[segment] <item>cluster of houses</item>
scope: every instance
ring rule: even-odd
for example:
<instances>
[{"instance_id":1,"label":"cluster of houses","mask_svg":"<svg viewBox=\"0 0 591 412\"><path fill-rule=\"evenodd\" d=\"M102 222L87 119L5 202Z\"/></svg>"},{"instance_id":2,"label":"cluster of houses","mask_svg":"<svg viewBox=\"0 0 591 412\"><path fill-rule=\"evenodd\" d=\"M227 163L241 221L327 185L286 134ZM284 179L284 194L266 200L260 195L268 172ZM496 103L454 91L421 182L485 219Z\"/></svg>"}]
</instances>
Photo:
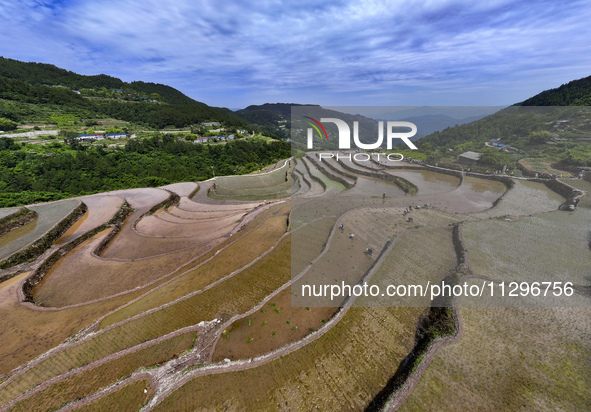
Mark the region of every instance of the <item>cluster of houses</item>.
<instances>
[{"instance_id":1,"label":"cluster of houses","mask_svg":"<svg viewBox=\"0 0 591 412\"><path fill-rule=\"evenodd\" d=\"M82 141L89 141L109 139L117 139L126 138L128 137L126 133L95 133L93 134L79 134L77 138L77 140Z\"/></svg>"},{"instance_id":2,"label":"cluster of houses","mask_svg":"<svg viewBox=\"0 0 591 412\"><path fill-rule=\"evenodd\" d=\"M499 148L498 149L501 151L518 151L518 149L507 144L502 143L500 139L490 139L487 143L486 141L486 146Z\"/></svg>"}]
</instances>

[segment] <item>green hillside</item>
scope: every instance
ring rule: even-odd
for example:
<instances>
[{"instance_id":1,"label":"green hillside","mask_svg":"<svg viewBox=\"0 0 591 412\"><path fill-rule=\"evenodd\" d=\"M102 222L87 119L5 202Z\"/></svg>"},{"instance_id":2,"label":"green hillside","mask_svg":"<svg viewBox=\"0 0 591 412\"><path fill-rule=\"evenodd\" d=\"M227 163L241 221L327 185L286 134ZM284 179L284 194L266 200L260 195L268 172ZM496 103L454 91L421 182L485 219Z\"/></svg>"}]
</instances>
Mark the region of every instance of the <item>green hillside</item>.
<instances>
[{"instance_id":1,"label":"green hillside","mask_svg":"<svg viewBox=\"0 0 591 412\"><path fill-rule=\"evenodd\" d=\"M181 127L205 121L217 121L231 127L248 128L248 123L227 110L221 110L191 99L179 91L169 86L139 81L128 83L116 78L102 74L94 76L84 76L48 64L38 63L26 63L0 57L0 118L5 118L21 123L25 122L56 123L52 116L63 114L72 117L80 124L96 118L111 118L159 129L168 126Z\"/></svg>"},{"instance_id":2,"label":"green hillside","mask_svg":"<svg viewBox=\"0 0 591 412\"><path fill-rule=\"evenodd\" d=\"M202 105L172 87L155 83L138 81L127 83L117 78L103 74L88 76L82 75L48 64L32 62L28 63L0 57L0 77L8 79L20 80L31 85L43 85L64 86L72 90L91 89L99 90L103 88L110 90L120 90L132 92L148 97L153 94L158 94L162 102L177 105Z\"/></svg>"},{"instance_id":3,"label":"green hillside","mask_svg":"<svg viewBox=\"0 0 591 412\"><path fill-rule=\"evenodd\" d=\"M560 87L544 91L518 104L522 106L591 106L591 75L562 85Z\"/></svg>"},{"instance_id":4,"label":"green hillside","mask_svg":"<svg viewBox=\"0 0 591 412\"><path fill-rule=\"evenodd\" d=\"M509 154L513 160L526 157L546 159L560 167L577 166L591 166L591 99L591 76L570 82L555 89L545 91L522 102L472 123L449 128L429 135L419 140L419 149L433 160L448 158L450 160L465 151L477 151L496 157L498 161L492 163L504 164L510 160ZM501 152L497 149L489 148L484 144L491 139L498 139L511 148L509 152Z\"/></svg>"}]
</instances>

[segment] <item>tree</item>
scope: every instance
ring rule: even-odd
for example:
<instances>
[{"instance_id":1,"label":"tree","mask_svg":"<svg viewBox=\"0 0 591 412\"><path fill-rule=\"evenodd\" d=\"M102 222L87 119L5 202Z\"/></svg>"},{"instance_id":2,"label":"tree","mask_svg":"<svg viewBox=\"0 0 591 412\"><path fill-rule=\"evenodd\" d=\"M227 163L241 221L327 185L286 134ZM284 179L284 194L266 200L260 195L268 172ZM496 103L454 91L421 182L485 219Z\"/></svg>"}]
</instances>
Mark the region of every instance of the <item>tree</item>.
<instances>
[{"instance_id":1,"label":"tree","mask_svg":"<svg viewBox=\"0 0 591 412\"><path fill-rule=\"evenodd\" d=\"M14 130L18 127L18 123L9 119L2 117L0 117L0 130L5 131L10 130Z\"/></svg>"}]
</instances>

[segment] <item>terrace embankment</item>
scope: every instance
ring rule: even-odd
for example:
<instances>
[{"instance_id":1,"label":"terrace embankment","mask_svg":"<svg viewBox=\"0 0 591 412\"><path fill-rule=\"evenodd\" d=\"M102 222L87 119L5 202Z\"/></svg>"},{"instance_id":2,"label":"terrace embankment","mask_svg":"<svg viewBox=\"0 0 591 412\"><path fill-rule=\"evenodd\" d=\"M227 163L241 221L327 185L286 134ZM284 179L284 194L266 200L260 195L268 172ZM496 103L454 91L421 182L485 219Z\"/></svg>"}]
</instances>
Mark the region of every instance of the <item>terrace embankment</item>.
<instances>
[{"instance_id":1,"label":"terrace embankment","mask_svg":"<svg viewBox=\"0 0 591 412\"><path fill-rule=\"evenodd\" d=\"M356 177L348 177L352 175L343 176L338 174L331 169L330 166L324 167L326 166L321 166L319 162L314 158L314 155L310 155L305 158L311 162L314 166L331 180L339 183L347 189L349 189L353 187L356 181Z\"/></svg>"},{"instance_id":2,"label":"terrace embankment","mask_svg":"<svg viewBox=\"0 0 591 412\"><path fill-rule=\"evenodd\" d=\"M350 172L356 174L380 180L383 180L395 184L407 194L416 194L419 190L417 186L404 178L380 171L373 171L367 168L359 167L353 167L344 161L340 160L338 162L341 167ZM359 164L354 162L355 165L359 166Z\"/></svg>"},{"instance_id":3,"label":"terrace embankment","mask_svg":"<svg viewBox=\"0 0 591 412\"><path fill-rule=\"evenodd\" d=\"M120 207L118 211L113 215L109 221L100 225L60 247L47 258L26 280L22 288L25 302L35 303L34 295L36 287L40 284L47 273L56 262L71 252L74 248L90 239L97 234L110 228L112 236L106 236L103 245L117 233L120 229L127 216L128 216L134 211L125 201Z\"/></svg>"},{"instance_id":4,"label":"terrace embankment","mask_svg":"<svg viewBox=\"0 0 591 412\"><path fill-rule=\"evenodd\" d=\"M224 200L228 199L232 200L249 201L285 198L290 196L293 182L292 175L293 167L293 160L282 161L282 166L270 172L257 174L233 176L220 176L216 177L212 180L212 184L208 189L208 197L218 200Z\"/></svg>"},{"instance_id":5,"label":"terrace embankment","mask_svg":"<svg viewBox=\"0 0 591 412\"><path fill-rule=\"evenodd\" d=\"M0 237L3 236L9 232L27 224L31 222L38 217L37 213L24 207L14 213L4 217L0 219Z\"/></svg>"},{"instance_id":6,"label":"terrace embankment","mask_svg":"<svg viewBox=\"0 0 591 412\"><path fill-rule=\"evenodd\" d=\"M389 410L399 406L412 390L412 388L420 378L421 373L425 370L431 358L441 346L453 342L458 335L460 328L453 299L448 297L438 297L431 302L431 307L422 315L418 323L415 335L415 345L383 388L366 408L367 411L374 411ZM443 279L447 284L454 285L459 283L461 275L470 272L467 250L463 241L461 223L455 223L452 230L452 241L456 256L457 265L454 271Z\"/></svg>"},{"instance_id":7,"label":"terrace embankment","mask_svg":"<svg viewBox=\"0 0 591 412\"><path fill-rule=\"evenodd\" d=\"M54 224L40 237L27 246L22 248L0 261L0 269L5 269L27 261L33 260L48 250L57 239L78 219L84 214L87 209L86 205L82 202L78 201L66 201L62 204L75 206L62 218L58 222ZM60 206L59 201L52 206ZM64 211L68 210L67 206Z\"/></svg>"},{"instance_id":8,"label":"terrace embankment","mask_svg":"<svg viewBox=\"0 0 591 412\"><path fill-rule=\"evenodd\" d=\"M568 210L568 206L574 206L579 203L577 200L581 198L584 194L581 190L575 188L566 183L556 179L547 180L537 179L530 179L536 182L543 183L549 188L560 195L565 198L565 202L560 206L561 210Z\"/></svg>"}]
</instances>

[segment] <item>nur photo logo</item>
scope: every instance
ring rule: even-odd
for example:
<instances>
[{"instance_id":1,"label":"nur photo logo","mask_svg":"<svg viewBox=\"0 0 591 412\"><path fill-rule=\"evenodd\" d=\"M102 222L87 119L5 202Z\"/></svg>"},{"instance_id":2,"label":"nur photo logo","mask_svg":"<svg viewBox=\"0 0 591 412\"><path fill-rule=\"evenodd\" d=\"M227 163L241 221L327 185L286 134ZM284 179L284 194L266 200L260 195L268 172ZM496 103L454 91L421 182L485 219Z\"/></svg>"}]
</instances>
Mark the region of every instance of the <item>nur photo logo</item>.
<instances>
[{"instance_id":1,"label":"nur photo logo","mask_svg":"<svg viewBox=\"0 0 591 412\"><path fill-rule=\"evenodd\" d=\"M391 150L393 146L393 139L400 139L412 150L417 150L417 148L410 139L417 134L417 126L413 123L405 121L378 121L378 135L377 140L373 143L364 143L360 140L359 133L359 121L353 121L353 140L356 147L363 150L370 150L380 148L384 141L384 123L386 123L386 141L387 149ZM338 130L338 145L339 149L351 149L351 130L346 121L338 118L321 118L320 121L314 118L307 116L303 116L313 122L305 122L312 127L307 129L307 149L313 149L313 145L314 129L322 139L329 140L327 131L323 124L328 122L335 124ZM401 128L411 129L407 132L399 132Z\"/></svg>"}]
</instances>

